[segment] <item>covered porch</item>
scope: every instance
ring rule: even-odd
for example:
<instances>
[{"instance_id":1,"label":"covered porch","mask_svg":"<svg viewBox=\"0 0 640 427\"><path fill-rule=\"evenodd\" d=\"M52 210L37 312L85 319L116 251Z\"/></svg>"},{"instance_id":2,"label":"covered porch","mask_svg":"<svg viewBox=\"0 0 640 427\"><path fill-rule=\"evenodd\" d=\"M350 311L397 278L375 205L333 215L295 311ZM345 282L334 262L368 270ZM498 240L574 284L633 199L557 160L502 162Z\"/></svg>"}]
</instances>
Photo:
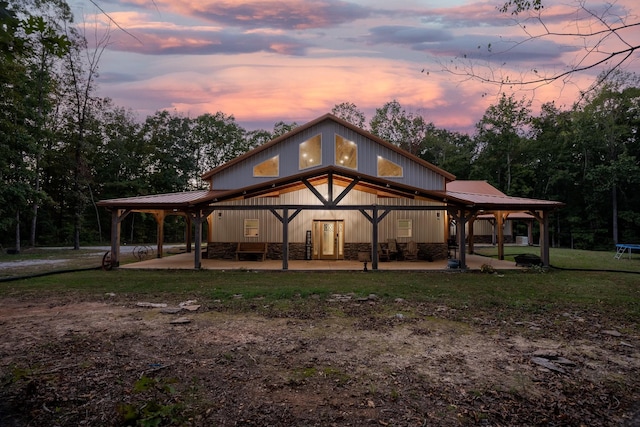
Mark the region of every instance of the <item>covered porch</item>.
<instances>
[{"instance_id":1,"label":"covered porch","mask_svg":"<svg viewBox=\"0 0 640 427\"><path fill-rule=\"evenodd\" d=\"M282 260L252 261L238 261L226 259L201 259L200 269L207 270L230 271L282 271ZM193 253L185 253L150 259L133 263L121 265L120 268L126 269L153 270L193 270ZM364 271L364 263L354 260L288 260L288 271ZM377 271L457 271L448 267L448 260L427 261L423 260L413 261L391 261L378 263ZM506 261L468 253L466 257L466 266L468 270L480 270L483 265L489 265L498 270L518 270L523 268L518 266L512 261ZM371 262L367 262L367 269L372 271Z\"/></svg>"},{"instance_id":2,"label":"covered porch","mask_svg":"<svg viewBox=\"0 0 640 427\"><path fill-rule=\"evenodd\" d=\"M437 212L437 219L445 216L445 225L451 218L455 223L455 236L460 269L474 269L480 266L474 264L473 222L479 214L492 214L497 220L499 258L504 259L502 230L505 218L512 212L526 212L538 221L540 228L540 258L544 266L549 266L549 213L563 205L557 202L509 197L484 182L477 188L477 181L470 189L469 182L448 183L445 191L426 190L332 166L288 177L265 182L260 184L233 190L206 190L100 201L98 205L108 208L112 214L110 266L119 267L120 223L129 214L135 212L153 213L158 223L158 257L162 259L163 223L166 215L180 215L186 218L186 246L190 248L193 241L195 248L189 255L191 269L205 268L234 269L239 264L225 265L225 260L203 258L202 241L213 242L210 235L205 239L202 226L206 223L211 234L213 215L221 216L220 212L250 211L271 213L282 229L278 244L282 247L279 257L270 263L278 270L299 269L323 269L329 264L296 259L290 255L290 223L303 211L336 211L361 213L361 220L371 225L370 235L363 241L370 249L369 268L375 270L403 269L416 270L446 269L448 260L404 262L397 266L381 261L378 251L380 241L379 224L393 211L407 211ZM272 203L268 201L301 189L312 195L312 202L300 204ZM374 194L387 200L384 204L354 204L342 203L354 191ZM363 262L343 260L328 268L354 270L363 270ZM326 195L317 189L320 185L326 185ZM427 204L411 204L417 200L430 202ZM162 263L160 268L174 268L166 263ZM256 264L249 264L248 269L257 269ZM444 246L450 236L445 234Z\"/></svg>"}]
</instances>

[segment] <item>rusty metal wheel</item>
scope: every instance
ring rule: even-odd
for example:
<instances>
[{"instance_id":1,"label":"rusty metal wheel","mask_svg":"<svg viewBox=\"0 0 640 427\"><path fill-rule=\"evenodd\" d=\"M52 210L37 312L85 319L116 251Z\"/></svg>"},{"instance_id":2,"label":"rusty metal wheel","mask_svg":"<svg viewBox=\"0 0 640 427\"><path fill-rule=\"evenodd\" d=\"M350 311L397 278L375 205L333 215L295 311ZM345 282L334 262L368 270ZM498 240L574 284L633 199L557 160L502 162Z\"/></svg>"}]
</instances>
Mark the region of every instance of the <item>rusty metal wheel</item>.
<instances>
[{"instance_id":1,"label":"rusty metal wheel","mask_svg":"<svg viewBox=\"0 0 640 427\"><path fill-rule=\"evenodd\" d=\"M102 269L106 271L111 270L113 267L111 255L111 251L107 251L104 255L102 259Z\"/></svg>"}]
</instances>

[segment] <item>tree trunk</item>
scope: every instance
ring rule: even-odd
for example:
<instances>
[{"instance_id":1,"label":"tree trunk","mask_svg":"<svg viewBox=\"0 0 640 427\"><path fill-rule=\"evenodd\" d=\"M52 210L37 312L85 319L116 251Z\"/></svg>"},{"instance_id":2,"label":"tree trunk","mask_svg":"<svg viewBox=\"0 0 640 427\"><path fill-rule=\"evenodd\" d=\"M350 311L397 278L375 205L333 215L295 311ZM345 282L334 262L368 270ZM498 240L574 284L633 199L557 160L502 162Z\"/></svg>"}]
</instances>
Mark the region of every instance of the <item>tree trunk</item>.
<instances>
[{"instance_id":1,"label":"tree trunk","mask_svg":"<svg viewBox=\"0 0 640 427\"><path fill-rule=\"evenodd\" d=\"M613 236L612 234L614 244L619 244L618 237L618 217L617 194L617 185L613 184L611 191L612 199L612 224Z\"/></svg>"},{"instance_id":2,"label":"tree trunk","mask_svg":"<svg viewBox=\"0 0 640 427\"><path fill-rule=\"evenodd\" d=\"M15 251L16 253L20 253L21 249L21 245L20 240L21 240L20 233L20 212L18 209L16 212L16 219L15 240Z\"/></svg>"},{"instance_id":3,"label":"tree trunk","mask_svg":"<svg viewBox=\"0 0 640 427\"><path fill-rule=\"evenodd\" d=\"M507 194L510 194L511 180L511 157L509 151L507 154Z\"/></svg>"},{"instance_id":4,"label":"tree trunk","mask_svg":"<svg viewBox=\"0 0 640 427\"><path fill-rule=\"evenodd\" d=\"M40 190L40 170L39 166L40 162L40 154L38 154L38 158L36 160L36 178L35 187L36 197L33 206L33 208L30 232L29 240L29 244L31 247L35 247L36 241L37 219L39 207L38 199Z\"/></svg>"},{"instance_id":5,"label":"tree trunk","mask_svg":"<svg viewBox=\"0 0 640 427\"><path fill-rule=\"evenodd\" d=\"M39 205L36 201L33 206L33 216L31 221L31 225L29 242L29 246L34 247L35 247L36 236L37 220Z\"/></svg>"},{"instance_id":6,"label":"tree trunk","mask_svg":"<svg viewBox=\"0 0 640 427\"><path fill-rule=\"evenodd\" d=\"M90 185L88 185L89 192L91 199L91 201L95 211L97 223L99 243L102 244L102 233L100 217L99 210L94 199L92 190Z\"/></svg>"}]
</instances>

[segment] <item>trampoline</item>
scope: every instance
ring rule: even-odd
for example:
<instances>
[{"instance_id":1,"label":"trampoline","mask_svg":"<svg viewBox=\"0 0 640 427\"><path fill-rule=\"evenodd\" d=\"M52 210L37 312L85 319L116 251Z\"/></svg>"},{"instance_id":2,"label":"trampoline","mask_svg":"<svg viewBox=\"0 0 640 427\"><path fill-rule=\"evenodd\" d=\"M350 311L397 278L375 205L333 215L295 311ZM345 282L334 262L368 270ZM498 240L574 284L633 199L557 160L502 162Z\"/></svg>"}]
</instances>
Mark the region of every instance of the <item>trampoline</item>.
<instances>
[{"instance_id":1,"label":"trampoline","mask_svg":"<svg viewBox=\"0 0 640 427\"><path fill-rule=\"evenodd\" d=\"M626 252L628 252L630 260L631 256L633 250L638 251L640 251L640 244L616 244L617 251L614 257L616 259L621 259Z\"/></svg>"}]
</instances>

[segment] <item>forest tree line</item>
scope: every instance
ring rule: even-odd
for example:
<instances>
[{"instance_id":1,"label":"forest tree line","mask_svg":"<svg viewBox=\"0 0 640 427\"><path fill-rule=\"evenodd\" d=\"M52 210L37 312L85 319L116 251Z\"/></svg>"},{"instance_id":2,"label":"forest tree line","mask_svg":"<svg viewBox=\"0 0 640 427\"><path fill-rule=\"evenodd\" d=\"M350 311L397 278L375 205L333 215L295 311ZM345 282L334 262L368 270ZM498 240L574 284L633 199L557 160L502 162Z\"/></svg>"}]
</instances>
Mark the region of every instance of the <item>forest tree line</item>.
<instances>
[{"instance_id":1,"label":"forest tree line","mask_svg":"<svg viewBox=\"0 0 640 427\"><path fill-rule=\"evenodd\" d=\"M6 247L49 245L74 246L109 242L110 216L95 204L98 200L206 188L199 176L241 154L297 127L297 123L278 122L271 130L245 130L230 113L219 112L192 117L164 109L142 119L132 111L96 94L99 59L106 44L89 47L86 39L73 23L73 15L64 0L24 0L10 3L0 2L0 241ZM337 103L331 113L454 174L459 179L485 180L510 196L563 201L567 206L553 214L552 235L553 245L589 249L612 249L615 242L640 243L640 141L640 81L637 75L615 70L567 109L548 102L535 114L528 99L505 94L488 107L472 135L439 128L422 116L405 110L396 99L383 104L369 121L353 102ZM124 240L134 244L155 241L156 220L144 215L130 216L123 225ZM182 226L167 224L167 239L180 241Z\"/></svg>"}]
</instances>

